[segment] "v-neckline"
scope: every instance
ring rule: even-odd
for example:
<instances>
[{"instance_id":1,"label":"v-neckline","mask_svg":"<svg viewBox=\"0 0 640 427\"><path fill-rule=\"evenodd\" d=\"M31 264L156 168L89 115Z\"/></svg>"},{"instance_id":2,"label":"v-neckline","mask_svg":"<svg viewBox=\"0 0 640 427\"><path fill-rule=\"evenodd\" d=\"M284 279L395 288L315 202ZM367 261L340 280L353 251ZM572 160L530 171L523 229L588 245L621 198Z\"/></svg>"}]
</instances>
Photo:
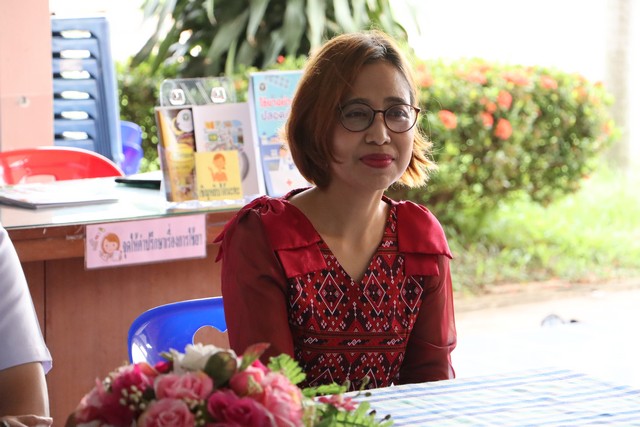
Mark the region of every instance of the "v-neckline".
<instances>
[{"instance_id":1,"label":"v-neckline","mask_svg":"<svg viewBox=\"0 0 640 427\"><path fill-rule=\"evenodd\" d=\"M395 205L384 199L383 199L388 205L388 210L384 224L383 232L375 249L367 263L361 278L356 280L344 267L342 263L320 233L318 231L311 221L301 209L287 201L290 206L292 207L307 221L319 240L318 244L320 244L332 257L339 268L346 278L350 280L351 283L361 284L367 275L367 271L369 271L376 258L376 254L379 252L385 241L386 232L390 224L394 209L395 209Z\"/></svg>"}]
</instances>

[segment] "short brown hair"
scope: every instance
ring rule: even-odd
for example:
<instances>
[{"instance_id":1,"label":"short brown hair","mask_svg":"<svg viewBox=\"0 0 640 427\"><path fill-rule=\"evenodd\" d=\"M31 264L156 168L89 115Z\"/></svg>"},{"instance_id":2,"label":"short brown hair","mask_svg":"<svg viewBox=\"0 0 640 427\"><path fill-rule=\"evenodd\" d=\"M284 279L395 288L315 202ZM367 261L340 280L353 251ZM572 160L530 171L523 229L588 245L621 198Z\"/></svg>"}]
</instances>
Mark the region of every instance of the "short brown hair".
<instances>
[{"instance_id":1,"label":"short brown hair","mask_svg":"<svg viewBox=\"0 0 640 427\"><path fill-rule=\"evenodd\" d=\"M307 180L321 188L328 186L330 181L329 161L335 159L331 145L332 131L339 122L337 111L349 92L352 84L364 66L381 61L387 62L396 67L406 79L410 87L410 101L413 106L419 101L418 90L410 65L397 45L388 35L376 30L363 32L344 34L335 37L327 42L314 54L310 57L306 65L292 102L290 115L283 131L284 138L288 145L297 168ZM431 143L417 127L414 133L413 153L408 167L400 179L401 183L411 187L423 185L428 179L429 171L435 168L435 163L429 159Z\"/></svg>"}]
</instances>

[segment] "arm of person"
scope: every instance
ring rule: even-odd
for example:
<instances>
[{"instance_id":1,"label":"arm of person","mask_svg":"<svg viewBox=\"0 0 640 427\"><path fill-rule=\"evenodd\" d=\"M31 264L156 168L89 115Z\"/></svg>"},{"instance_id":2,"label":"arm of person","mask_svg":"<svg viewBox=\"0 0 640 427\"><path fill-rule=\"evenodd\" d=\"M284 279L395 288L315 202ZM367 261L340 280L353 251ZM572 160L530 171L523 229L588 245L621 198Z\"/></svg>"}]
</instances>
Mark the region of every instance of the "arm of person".
<instances>
[{"instance_id":1,"label":"arm of person","mask_svg":"<svg viewBox=\"0 0 640 427\"><path fill-rule=\"evenodd\" d=\"M51 425L49 414L49 406L47 388L44 371L41 362L35 362L14 366L0 371L0 418L8 420L9 425L22 425L15 423L20 422L25 425Z\"/></svg>"},{"instance_id":2,"label":"arm of person","mask_svg":"<svg viewBox=\"0 0 640 427\"><path fill-rule=\"evenodd\" d=\"M438 255L438 261L439 275L432 278L427 284L423 301L408 343L404 361L400 373L400 383L412 383L441 380L454 378L455 374L451 362L451 352L455 348L457 340L455 325L452 284L448 257L444 255Z\"/></svg>"},{"instance_id":3,"label":"arm of person","mask_svg":"<svg viewBox=\"0 0 640 427\"><path fill-rule=\"evenodd\" d=\"M262 357L262 362L267 362L269 357L284 353L293 357L293 343L288 321L286 293L287 280L282 267L268 240L258 213L250 211L228 230L223 241L222 291L230 345L233 350L240 354L251 344L267 342L270 346Z\"/></svg>"}]
</instances>

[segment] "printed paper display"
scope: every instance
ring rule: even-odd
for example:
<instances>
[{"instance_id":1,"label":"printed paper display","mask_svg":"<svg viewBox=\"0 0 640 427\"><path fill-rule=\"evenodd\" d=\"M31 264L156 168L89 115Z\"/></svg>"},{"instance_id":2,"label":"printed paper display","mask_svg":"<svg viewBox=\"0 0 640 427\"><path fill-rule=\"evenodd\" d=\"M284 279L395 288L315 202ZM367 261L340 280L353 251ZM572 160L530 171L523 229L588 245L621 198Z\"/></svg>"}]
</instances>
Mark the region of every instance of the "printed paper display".
<instances>
[{"instance_id":1,"label":"printed paper display","mask_svg":"<svg viewBox=\"0 0 640 427\"><path fill-rule=\"evenodd\" d=\"M194 189L194 175L195 161L194 154L195 148L192 113L191 108L183 107L155 107L159 136L160 136L159 151L167 200L178 202L196 199Z\"/></svg>"},{"instance_id":2,"label":"printed paper display","mask_svg":"<svg viewBox=\"0 0 640 427\"><path fill-rule=\"evenodd\" d=\"M241 179L242 193L245 197L254 198L259 195L266 194L264 179L261 164L258 160L259 156L259 149L253 137L251 116L248 103L229 103L198 106L192 107L195 132L196 153L226 151L235 150Z\"/></svg>"},{"instance_id":3,"label":"printed paper display","mask_svg":"<svg viewBox=\"0 0 640 427\"><path fill-rule=\"evenodd\" d=\"M218 150L209 152L196 152L196 177L198 200L214 200L243 199L240 169L240 164L237 150Z\"/></svg>"},{"instance_id":4,"label":"printed paper display","mask_svg":"<svg viewBox=\"0 0 640 427\"><path fill-rule=\"evenodd\" d=\"M280 131L289 114L292 100L297 85L302 75L302 71L265 71L251 74L249 78L249 101L254 122L254 139L259 142L261 162L265 180L267 193L272 196L281 196L293 189L310 185L307 181L302 177L292 161L291 156L280 136Z\"/></svg>"}]
</instances>

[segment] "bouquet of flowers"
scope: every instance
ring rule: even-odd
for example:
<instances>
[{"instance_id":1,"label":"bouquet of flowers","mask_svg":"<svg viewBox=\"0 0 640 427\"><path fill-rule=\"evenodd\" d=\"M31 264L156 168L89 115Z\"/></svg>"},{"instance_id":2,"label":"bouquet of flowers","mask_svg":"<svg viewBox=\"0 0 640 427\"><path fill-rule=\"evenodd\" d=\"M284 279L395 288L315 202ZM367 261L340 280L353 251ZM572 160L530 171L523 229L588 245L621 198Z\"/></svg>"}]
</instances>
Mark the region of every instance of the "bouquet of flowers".
<instances>
[{"instance_id":1,"label":"bouquet of flowers","mask_svg":"<svg viewBox=\"0 0 640 427\"><path fill-rule=\"evenodd\" d=\"M359 402L343 395L348 386L335 384L301 389L297 385L306 377L295 360L286 355L271 358L267 367L258 360L269 344L255 344L239 357L232 351L209 345L196 344L187 346L184 353L173 350L163 355L166 360L153 367L146 363L125 365L112 372L103 380L97 380L94 388L84 396L67 424L76 426L157 427L227 426L231 427L334 426L389 426L393 424L388 416L381 420L377 420L367 401Z\"/></svg>"}]
</instances>

